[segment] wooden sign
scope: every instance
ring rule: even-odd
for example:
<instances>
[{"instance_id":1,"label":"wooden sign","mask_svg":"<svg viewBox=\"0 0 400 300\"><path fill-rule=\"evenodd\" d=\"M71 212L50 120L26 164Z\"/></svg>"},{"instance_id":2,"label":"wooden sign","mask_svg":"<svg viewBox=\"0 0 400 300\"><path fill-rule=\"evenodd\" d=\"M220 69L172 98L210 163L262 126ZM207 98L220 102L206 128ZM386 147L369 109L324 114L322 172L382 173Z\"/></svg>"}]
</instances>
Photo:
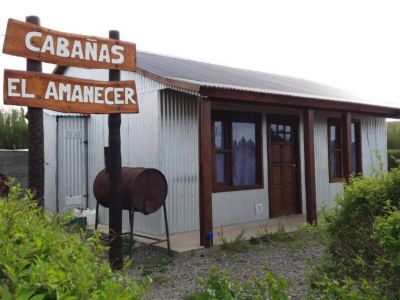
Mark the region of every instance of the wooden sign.
<instances>
[{"instance_id":1,"label":"wooden sign","mask_svg":"<svg viewBox=\"0 0 400 300\"><path fill-rule=\"evenodd\" d=\"M110 69L119 70L136 71L136 45L132 43L117 40L88 36L59 32L36 25L19 21L10 18L8 21L3 49L3 53L19 56L35 60L66 66L73 66L85 68Z\"/></svg>"},{"instance_id":2,"label":"wooden sign","mask_svg":"<svg viewBox=\"0 0 400 300\"><path fill-rule=\"evenodd\" d=\"M48 109L62 112L91 114L92 113L105 114L116 113L138 113L138 106L136 88L134 81L120 81L116 82L87 80L67 77L58 75L42 74L44 73L10 70L4 70L4 77L3 93L5 104L25 106Z\"/></svg>"}]
</instances>

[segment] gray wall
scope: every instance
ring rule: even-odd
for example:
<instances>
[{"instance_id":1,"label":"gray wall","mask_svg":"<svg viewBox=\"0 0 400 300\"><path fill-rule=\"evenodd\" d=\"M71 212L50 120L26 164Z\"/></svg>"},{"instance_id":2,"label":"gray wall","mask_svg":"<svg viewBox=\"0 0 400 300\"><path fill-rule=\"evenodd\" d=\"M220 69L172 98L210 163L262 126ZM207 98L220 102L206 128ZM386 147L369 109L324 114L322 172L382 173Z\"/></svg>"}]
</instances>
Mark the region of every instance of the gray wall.
<instances>
[{"instance_id":1,"label":"gray wall","mask_svg":"<svg viewBox=\"0 0 400 300\"><path fill-rule=\"evenodd\" d=\"M15 177L17 182L21 183L24 188L28 186L28 150L0 150L0 173L10 177Z\"/></svg>"}]
</instances>

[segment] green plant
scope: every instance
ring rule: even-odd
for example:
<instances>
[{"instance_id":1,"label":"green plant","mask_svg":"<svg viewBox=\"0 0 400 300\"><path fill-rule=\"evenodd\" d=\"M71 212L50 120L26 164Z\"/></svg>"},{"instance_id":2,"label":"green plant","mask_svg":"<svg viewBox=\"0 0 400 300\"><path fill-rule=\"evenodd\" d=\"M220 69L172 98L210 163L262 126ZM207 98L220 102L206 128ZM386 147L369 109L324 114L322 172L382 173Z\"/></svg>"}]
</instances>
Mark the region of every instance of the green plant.
<instances>
[{"instance_id":1,"label":"green plant","mask_svg":"<svg viewBox=\"0 0 400 300\"><path fill-rule=\"evenodd\" d=\"M100 259L106 248L100 244L98 233L86 238L82 232L66 232L66 227L72 216L51 215L38 208L29 191L24 191L18 186L11 186L9 196L0 200L0 293L1 299L141 299L146 291L151 279L145 277L143 283L136 283L119 272L113 272L107 263Z\"/></svg>"},{"instance_id":2,"label":"green plant","mask_svg":"<svg viewBox=\"0 0 400 300\"><path fill-rule=\"evenodd\" d=\"M226 272L219 272L216 267L212 267L208 279L200 279L201 292L189 295L185 299L206 300L222 299L227 300L251 300L272 299L280 300L291 299L287 292L288 283L283 278L279 278L269 271L262 280L255 278L242 283L236 281L230 278Z\"/></svg>"},{"instance_id":3,"label":"green plant","mask_svg":"<svg viewBox=\"0 0 400 300\"><path fill-rule=\"evenodd\" d=\"M337 198L337 206L326 218L327 246L325 250L325 256L321 264L316 267L310 279L312 286L322 294L326 293L326 288L321 288L328 284L346 289L346 285L350 280L354 281L353 287L368 297L372 294L378 298L393 298L400 297L399 280L400 263L399 254L399 244L395 242L399 237L400 183L400 169L395 169L387 174L381 174L374 178L352 178L349 184L345 186L344 193ZM374 286L374 293L368 294L363 286ZM322 277L328 279L321 283Z\"/></svg>"},{"instance_id":4,"label":"green plant","mask_svg":"<svg viewBox=\"0 0 400 300\"><path fill-rule=\"evenodd\" d=\"M28 136L28 126L24 116L24 112L22 108L20 110L14 109L8 112L0 109L0 149L22 149L27 148Z\"/></svg>"},{"instance_id":5,"label":"green plant","mask_svg":"<svg viewBox=\"0 0 400 300\"><path fill-rule=\"evenodd\" d=\"M277 231L273 232L270 232L267 227L264 227L262 231L259 234L261 240L265 242L291 242L294 240L294 236L290 233L288 233L283 225L279 225Z\"/></svg>"},{"instance_id":6,"label":"green plant","mask_svg":"<svg viewBox=\"0 0 400 300\"><path fill-rule=\"evenodd\" d=\"M221 248L227 251L232 252L244 252L248 250L250 246L248 241L245 239L244 234L246 232L242 231L241 232L235 239L231 241L227 241L226 239L222 238L222 243Z\"/></svg>"},{"instance_id":7,"label":"green plant","mask_svg":"<svg viewBox=\"0 0 400 300\"><path fill-rule=\"evenodd\" d=\"M388 169L390 170L394 168L400 167L400 149L389 149L388 152ZM399 138L400 140L400 135Z\"/></svg>"}]
</instances>

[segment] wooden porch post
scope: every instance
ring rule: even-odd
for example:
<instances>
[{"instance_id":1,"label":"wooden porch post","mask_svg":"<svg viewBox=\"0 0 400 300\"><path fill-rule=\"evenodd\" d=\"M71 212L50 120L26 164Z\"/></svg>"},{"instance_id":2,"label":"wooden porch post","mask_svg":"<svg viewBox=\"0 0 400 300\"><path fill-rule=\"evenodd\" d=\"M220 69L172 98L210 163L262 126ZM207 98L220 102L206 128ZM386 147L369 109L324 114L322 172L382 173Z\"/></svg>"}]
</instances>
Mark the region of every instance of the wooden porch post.
<instances>
[{"instance_id":1,"label":"wooden porch post","mask_svg":"<svg viewBox=\"0 0 400 300\"><path fill-rule=\"evenodd\" d=\"M351 113L349 112L344 112L342 115L341 121L342 125L342 138L343 160L343 175L346 180L348 180L352 172L352 152L351 131Z\"/></svg>"},{"instance_id":2,"label":"wooden porch post","mask_svg":"<svg viewBox=\"0 0 400 300\"><path fill-rule=\"evenodd\" d=\"M314 109L308 109L304 111L304 142L305 164L305 175L306 197L306 215L308 223L312 223L317 221L316 204L316 193L315 170L315 164L314 141Z\"/></svg>"},{"instance_id":3,"label":"wooden porch post","mask_svg":"<svg viewBox=\"0 0 400 300\"><path fill-rule=\"evenodd\" d=\"M211 101L203 98L200 102L199 131L200 153L199 157L200 161L200 202L199 206L200 210L200 244L206 247L210 247L212 241L209 240L208 233L213 231L212 218L212 141L212 131L211 108Z\"/></svg>"}]
</instances>

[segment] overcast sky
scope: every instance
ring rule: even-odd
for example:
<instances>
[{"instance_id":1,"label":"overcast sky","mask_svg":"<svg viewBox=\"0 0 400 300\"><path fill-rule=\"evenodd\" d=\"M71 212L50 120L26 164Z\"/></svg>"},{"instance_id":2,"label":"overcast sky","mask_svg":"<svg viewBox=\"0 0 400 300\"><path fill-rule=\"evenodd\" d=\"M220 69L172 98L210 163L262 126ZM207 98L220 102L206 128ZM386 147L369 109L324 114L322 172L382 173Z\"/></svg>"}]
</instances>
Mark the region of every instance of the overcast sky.
<instances>
[{"instance_id":1,"label":"overcast sky","mask_svg":"<svg viewBox=\"0 0 400 300\"><path fill-rule=\"evenodd\" d=\"M120 30L121 39L136 43L137 49L224 65L304 78L347 90L363 97L400 104L400 1L302 0L256 1L212 0L191 1L187 0L99 1L80 0L56 1L2 1L0 12L0 45L2 49L7 18L25 20L26 15L36 15L40 17L42 26L66 32L107 37L109 29ZM25 70L25 59L0 54L1 69L7 68ZM45 72L51 72L53 65L44 67Z\"/></svg>"}]
</instances>

